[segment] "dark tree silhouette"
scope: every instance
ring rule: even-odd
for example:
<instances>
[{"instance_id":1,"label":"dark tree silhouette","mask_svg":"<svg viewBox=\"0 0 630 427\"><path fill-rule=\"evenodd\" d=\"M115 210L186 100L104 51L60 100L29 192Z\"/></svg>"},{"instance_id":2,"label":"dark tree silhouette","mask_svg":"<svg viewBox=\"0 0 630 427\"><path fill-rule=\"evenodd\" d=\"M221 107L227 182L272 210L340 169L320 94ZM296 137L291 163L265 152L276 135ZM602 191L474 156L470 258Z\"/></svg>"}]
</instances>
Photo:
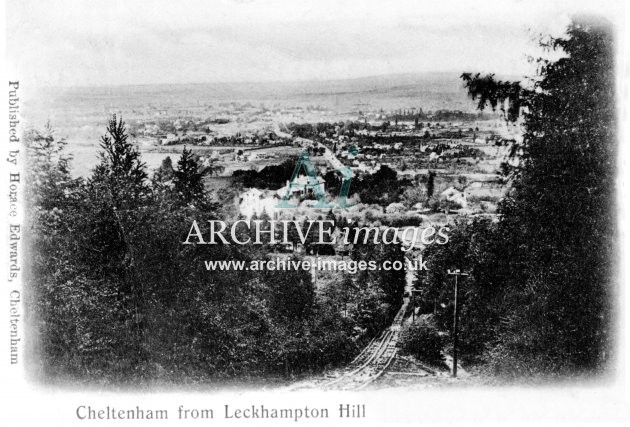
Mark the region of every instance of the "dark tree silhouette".
<instances>
[{"instance_id":1,"label":"dark tree silhouette","mask_svg":"<svg viewBox=\"0 0 630 427\"><path fill-rule=\"evenodd\" d=\"M175 170L173 179L175 190L185 203L190 203L202 199L205 193L203 179L206 171L201 171L198 163L191 150L184 148Z\"/></svg>"},{"instance_id":2,"label":"dark tree silhouette","mask_svg":"<svg viewBox=\"0 0 630 427\"><path fill-rule=\"evenodd\" d=\"M566 37L548 40L544 45L548 49L561 50L565 55L556 61L539 60L540 75L525 87L518 82L497 81L493 75L463 74L462 78L471 97L477 100L479 109L499 107L509 121L522 120L524 131L522 143L514 144L513 151L520 152L520 163L512 168L513 188L500 207L502 217L496 236L499 258L497 268L501 265L505 292L501 300L505 307L504 319L496 326L498 340L494 354L495 366L514 375L517 366L539 372L565 372L596 369L604 366L610 355L611 298L616 241L614 196L615 156L614 62L611 32L604 23L578 22L569 26Z\"/></svg>"}]
</instances>

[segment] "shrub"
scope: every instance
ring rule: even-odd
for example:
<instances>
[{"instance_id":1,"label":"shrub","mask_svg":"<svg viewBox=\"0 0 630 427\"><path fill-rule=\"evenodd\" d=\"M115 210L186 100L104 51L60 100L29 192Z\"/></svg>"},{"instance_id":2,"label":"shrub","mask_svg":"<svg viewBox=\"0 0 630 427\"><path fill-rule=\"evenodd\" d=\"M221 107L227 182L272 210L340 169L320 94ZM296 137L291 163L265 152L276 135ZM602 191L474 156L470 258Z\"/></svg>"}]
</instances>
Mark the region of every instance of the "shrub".
<instances>
[{"instance_id":1,"label":"shrub","mask_svg":"<svg viewBox=\"0 0 630 427\"><path fill-rule=\"evenodd\" d=\"M426 321L421 321L420 323L413 325L403 333L399 345L403 353L412 355L419 359L429 362L441 362L443 358L442 353L444 342L442 336L440 336L436 327Z\"/></svg>"},{"instance_id":2,"label":"shrub","mask_svg":"<svg viewBox=\"0 0 630 427\"><path fill-rule=\"evenodd\" d=\"M386 213L388 214L401 213L405 212L406 209L404 204L400 203L390 203L386 208Z\"/></svg>"}]
</instances>

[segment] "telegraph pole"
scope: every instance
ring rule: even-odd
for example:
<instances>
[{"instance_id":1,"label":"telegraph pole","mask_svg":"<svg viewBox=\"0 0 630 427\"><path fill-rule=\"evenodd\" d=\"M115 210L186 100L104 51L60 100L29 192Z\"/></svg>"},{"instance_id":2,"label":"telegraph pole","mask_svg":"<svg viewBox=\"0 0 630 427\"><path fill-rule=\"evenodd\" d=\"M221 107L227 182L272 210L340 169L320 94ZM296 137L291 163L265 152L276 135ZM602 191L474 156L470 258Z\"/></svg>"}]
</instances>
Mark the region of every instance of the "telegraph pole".
<instances>
[{"instance_id":1,"label":"telegraph pole","mask_svg":"<svg viewBox=\"0 0 630 427\"><path fill-rule=\"evenodd\" d=\"M467 276L470 274L463 273L458 269L452 270L448 269L446 274L450 275L455 276L454 299L454 310L453 333L454 334L453 341L453 366L452 375L455 379L457 376L457 357L458 335L458 276Z\"/></svg>"}]
</instances>

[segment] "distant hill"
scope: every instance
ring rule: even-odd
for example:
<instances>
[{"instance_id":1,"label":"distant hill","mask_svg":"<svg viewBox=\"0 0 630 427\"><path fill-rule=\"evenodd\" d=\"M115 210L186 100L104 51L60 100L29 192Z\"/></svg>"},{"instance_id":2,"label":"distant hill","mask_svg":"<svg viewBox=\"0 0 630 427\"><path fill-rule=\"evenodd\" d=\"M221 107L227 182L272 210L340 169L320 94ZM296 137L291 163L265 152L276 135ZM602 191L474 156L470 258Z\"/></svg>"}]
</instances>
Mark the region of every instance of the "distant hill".
<instances>
[{"instance_id":1,"label":"distant hill","mask_svg":"<svg viewBox=\"0 0 630 427\"><path fill-rule=\"evenodd\" d=\"M99 110L110 108L140 108L144 105L188 105L201 103L240 102L271 103L285 105L317 104L328 107L348 108L356 104L367 104L374 108L392 109L399 108L419 107L425 110L448 109L474 110L474 104L467 99L460 77L460 73L448 72L434 72L430 73L396 74L348 79L314 81L219 83L118 86L112 87L82 87L58 89L50 88L44 90L48 108L63 108L63 104L99 104Z\"/></svg>"}]
</instances>

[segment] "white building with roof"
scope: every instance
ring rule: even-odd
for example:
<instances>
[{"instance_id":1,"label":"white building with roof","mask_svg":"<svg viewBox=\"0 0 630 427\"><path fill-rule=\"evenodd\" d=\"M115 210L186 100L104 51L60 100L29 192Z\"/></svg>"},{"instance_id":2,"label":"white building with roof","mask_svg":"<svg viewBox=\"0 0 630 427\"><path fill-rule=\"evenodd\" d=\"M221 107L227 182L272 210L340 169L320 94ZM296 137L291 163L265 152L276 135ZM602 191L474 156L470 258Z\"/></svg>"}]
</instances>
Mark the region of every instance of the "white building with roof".
<instances>
[{"instance_id":1,"label":"white building with roof","mask_svg":"<svg viewBox=\"0 0 630 427\"><path fill-rule=\"evenodd\" d=\"M321 195L325 193L325 180L320 176L317 177L317 184L311 184L308 177L304 175L299 175L293 182L287 181L286 185L276 191L277 196L282 198L286 196L288 190L290 193L290 197L296 196L300 196L316 192L321 192Z\"/></svg>"},{"instance_id":2,"label":"white building with roof","mask_svg":"<svg viewBox=\"0 0 630 427\"><path fill-rule=\"evenodd\" d=\"M458 190L453 187L449 187L449 188L443 191L440 195L440 200L446 200L458 204L461 208L466 208L467 206L466 194Z\"/></svg>"},{"instance_id":3,"label":"white building with roof","mask_svg":"<svg viewBox=\"0 0 630 427\"><path fill-rule=\"evenodd\" d=\"M240 213L249 220L254 215L259 216L263 214L264 211L266 213L272 218L276 217L277 211L276 205L279 205L280 199L275 194L262 191L256 188L252 188L241 194L239 208Z\"/></svg>"}]
</instances>

